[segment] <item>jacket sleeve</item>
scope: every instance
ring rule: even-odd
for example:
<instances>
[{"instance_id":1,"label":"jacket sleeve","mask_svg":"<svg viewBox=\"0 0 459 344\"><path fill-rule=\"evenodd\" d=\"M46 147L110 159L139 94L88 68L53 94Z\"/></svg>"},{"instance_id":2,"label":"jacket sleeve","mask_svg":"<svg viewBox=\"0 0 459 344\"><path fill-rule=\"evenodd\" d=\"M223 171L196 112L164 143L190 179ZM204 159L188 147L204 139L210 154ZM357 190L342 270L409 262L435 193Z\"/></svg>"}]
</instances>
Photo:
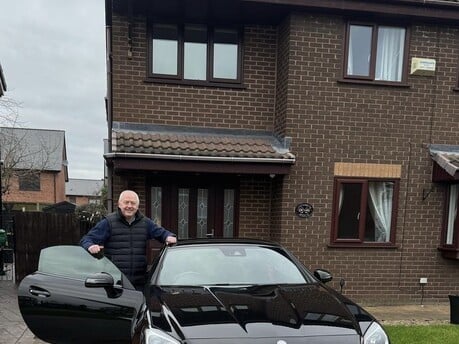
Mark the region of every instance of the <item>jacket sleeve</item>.
<instances>
[{"instance_id":1,"label":"jacket sleeve","mask_svg":"<svg viewBox=\"0 0 459 344\"><path fill-rule=\"evenodd\" d=\"M151 220L149 218L148 223L148 238L151 239L155 239L161 242L162 243L164 243L167 237L172 236L176 236L175 234L158 225Z\"/></svg>"},{"instance_id":2,"label":"jacket sleeve","mask_svg":"<svg viewBox=\"0 0 459 344\"><path fill-rule=\"evenodd\" d=\"M80 245L87 250L90 246L95 244L102 245L106 242L110 235L108 220L104 219L97 223L94 227L90 229L88 233L82 237L80 241Z\"/></svg>"}]
</instances>

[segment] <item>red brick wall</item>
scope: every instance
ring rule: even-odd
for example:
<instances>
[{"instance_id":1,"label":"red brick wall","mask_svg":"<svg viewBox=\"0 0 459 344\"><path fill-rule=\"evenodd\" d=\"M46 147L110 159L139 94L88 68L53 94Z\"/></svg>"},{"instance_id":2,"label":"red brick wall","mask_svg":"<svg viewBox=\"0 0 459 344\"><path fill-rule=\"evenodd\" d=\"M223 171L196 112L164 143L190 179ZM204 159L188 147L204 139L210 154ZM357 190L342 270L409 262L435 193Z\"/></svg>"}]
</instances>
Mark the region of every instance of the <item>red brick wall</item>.
<instances>
[{"instance_id":1,"label":"red brick wall","mask_svg":"<svg viewBox=\"0 0 459 344\"><path fill-rule=\"evenodd\" d=\"M40 191L23 191L19 190L18 178L13 177L11 181L11 185L9 193L3 196L3 202L26 203L53 204L65 200L65 177L63 172L56 173L50 172L40 172Z\"/></svg>"}]
</instances>

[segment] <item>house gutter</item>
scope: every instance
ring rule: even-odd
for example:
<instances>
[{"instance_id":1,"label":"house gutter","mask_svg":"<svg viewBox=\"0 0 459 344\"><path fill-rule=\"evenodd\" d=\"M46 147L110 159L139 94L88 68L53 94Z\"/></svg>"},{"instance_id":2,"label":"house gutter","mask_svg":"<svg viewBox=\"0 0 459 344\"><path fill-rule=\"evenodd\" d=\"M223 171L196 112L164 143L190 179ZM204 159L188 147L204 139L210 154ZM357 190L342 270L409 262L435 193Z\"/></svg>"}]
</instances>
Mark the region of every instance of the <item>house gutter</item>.
<instances>
[{"instance_id":1,"label":"house gutter","mask_svg":"<svg viewBox=\"0 0 459 344\"><path fill-rule=\"evenodd\" d=\"M156 159L171 160L194 161L219 162L226 162L261 163L267 163L290 164L295 164L295 157L287 158L255 158L233 157L198 156L188 155L158 154L136 153L123 153L117 152L115 153L110 153L104 154L104 159L127 158Z\"/></svg>"}]
</instances>

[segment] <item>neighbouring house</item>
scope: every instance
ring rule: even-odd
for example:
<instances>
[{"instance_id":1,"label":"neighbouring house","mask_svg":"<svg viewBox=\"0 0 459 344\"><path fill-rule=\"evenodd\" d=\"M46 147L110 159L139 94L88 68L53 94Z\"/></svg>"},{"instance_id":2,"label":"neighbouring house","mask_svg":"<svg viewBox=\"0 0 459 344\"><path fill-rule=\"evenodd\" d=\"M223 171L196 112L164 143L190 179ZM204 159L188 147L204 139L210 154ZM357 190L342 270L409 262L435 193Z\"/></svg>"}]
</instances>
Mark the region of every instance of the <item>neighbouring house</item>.
<instances>
[{"instance_id":1,"label":"neighbouring house","mask_svg":"<svg viewBox=\"0 0 459 344\"><path fill-rule=\"evenodd\" d=\"M101 192L105 182L101 178L100 180L94 179L83 179L69 178L65 185L66 199L67 201L79 206L90 204L99 204L101 201Z\"/></svg>"},{"instance_id":2,"label":"neighbouring house","mask_svg":"<svg viewBox=\"0 0 459 344\"><path fill-rule=\"evenodd\" d=\"M141 210L183 239L212 235L216 237L252 237L277 241L290 249L309 269L320 267L330 270L336 278L329 285L338 289L340 280L345 279L344 293L362 302L417 302L421 297L434 301L447 301L447 294L459 294L459 134L459 3L455 1L390 0L386 1L240 0L169 1L107 0L106 12L108 89L107 94L108 143L106 154L109 207L115 208L118 193L126 187L135 190L141 195Z\"/></svg>"},{"instance_id":3,"label":"neighbouring house","mask_svg":"<svg viewBox=\"0 0 459 344\"><path fill-rule=\"evenodd\" d=\"M65 183L68 179L68 173L65 137L65 131L59 130L0 127L0 146L3 163L2 175L3 191L3 204L5 208L13 210L34 211L39 211L46 206L65 201Z\"/></svg>"},{"instance_id":4,"label":"neighbouring house","mask_svg":"<svg viewBox=\"0 0 459 344\"><path fill-rule=\"evenodd\" d=\"M0 65L0 97L2 97L6 91L7 89L6 79L5 78L1 64Z\"/></svg>"}]
</instances>

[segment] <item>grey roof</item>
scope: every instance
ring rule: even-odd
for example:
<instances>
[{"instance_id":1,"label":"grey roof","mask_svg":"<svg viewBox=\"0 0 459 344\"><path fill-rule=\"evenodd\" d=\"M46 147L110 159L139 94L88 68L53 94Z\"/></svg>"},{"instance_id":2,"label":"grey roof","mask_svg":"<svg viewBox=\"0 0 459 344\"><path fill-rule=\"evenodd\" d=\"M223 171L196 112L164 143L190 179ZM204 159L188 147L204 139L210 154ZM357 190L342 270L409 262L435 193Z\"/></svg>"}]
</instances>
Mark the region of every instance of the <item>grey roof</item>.
<instances>
[{"instance_id":1,"label":"grey roof","mask_svg":"<svg viewBox=\"0 0 459 344\"><path fill-rule=\"evenodd\" d=\"M429 149L432 159L436 162L449 174L454 177L459 170L459 145L450 145L430 144Z\"/></svg>"},{"instance_id":2,"label":"grey roof","mask_svg":"<svg viewBox=\"0 0 459 344\"><path fill-rule=\"evenodd\" d=\"M33 169L45 171L60 171L64 168L67 171L67 162L65 138L65 131L59 130L36 129L20 128L0 127L0 141L1 157L5 164L14 169Z\"/></svg>"},{"instance_id":3,"label":"grey roof","mask_svg":"<svg viewBox=\"0 0 459 344\"><path fill-rule=\"evenodd\" d=\"M98 196L104 184L104 180L84 179L77 179L69 178L68 182L66 182L65 190L67 196Z\"/></svg>"}]
</instances>

